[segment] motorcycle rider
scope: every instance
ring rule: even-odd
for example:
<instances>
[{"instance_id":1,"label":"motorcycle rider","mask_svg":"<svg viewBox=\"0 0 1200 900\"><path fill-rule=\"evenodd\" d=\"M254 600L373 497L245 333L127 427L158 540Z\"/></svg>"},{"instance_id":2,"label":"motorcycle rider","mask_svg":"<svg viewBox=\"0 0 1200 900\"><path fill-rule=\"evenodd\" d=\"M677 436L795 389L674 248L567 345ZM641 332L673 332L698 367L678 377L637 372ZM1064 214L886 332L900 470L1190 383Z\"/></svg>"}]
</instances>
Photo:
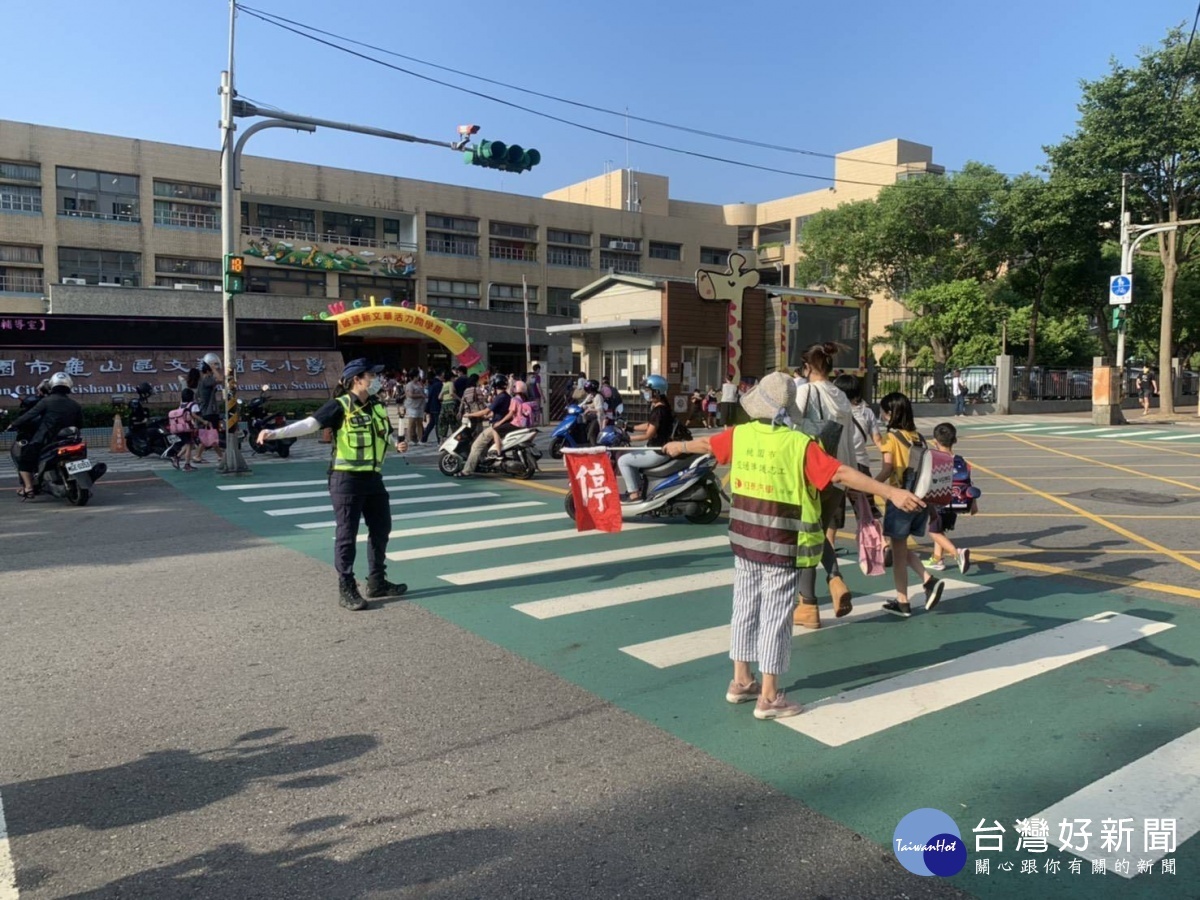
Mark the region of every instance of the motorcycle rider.
<instances>
[{"instance_id":1,"label":"motorcycle rider","mask_svg":"<svg viewBox=\"0 0 1200 900\"><path fill-rule=\"evenodd\" d=\"M667 380L662 375L652 374L644 379L640 387L643 398L652 402L647 423L636 425L629 433L630 442L645 442L649 449L641 452L622 453L618 460L618 466L628 492L620 497L622 502L639 502L642 498L638 490L638 469L656 467L670 459L660 449L674 432L675 418L668 402L667 392L668 388Z\"/></svg>"},{"instance_id":2,"label":"motorcycle rider","mask_svg":"<svg viewBox=\"0 0 1200 900\"><path fill-rule=\"evenodd\" d=\"M471 478L482 455L496 439L497 429L506 426L511 419L511 396L507 393L508 378L501 374L492 375L491 385L495 392L488 408L481 412L467 414L472 417L487 419L491 422L472 443L468 458L463 469L456 477Z\"/></svg>"},{"instance_id":3,"label":"motorcycle rider","mask_svg":"<svg viewBox=\"0 0 1200 900\"><path fill-rule=\"evenodd\" d=\"M34 480L41 451L46 442L56 436L62 429L70 427L81 428L83 423L81 406L69 396L73 383L71 378L64 372L55 372L48 380L49 394L41 399L34 407L16 419L9 427L21 431L22 427L37 425L22 447L18 459L18 471L23 486L17 491L20 499L28 499L34 496Z\"/></svg>"},{"instance_id":4,"label":"motorcycle rider","mask_svg":"<svg viewBox=\"0 0 1200 900\"><path fill-rule=\"evenodd\" d=\"M585 396L580 405L583 409L587 430L587 440L590 445L595 445L607 411L607 405L604 397L600 390L600 384L594 379L587 379L583 386Z\"/></svg>"},{"instance_id":5,"label":"motorcycle rider","mask_svg":"<svg viewBox=\"0 0 1200 900\"><path fill-rule=\"evenodd\" d=\"M383 388L382 365L373 365L364 357L347 363L342 374L340 386L344 391L307 418L279 429L264 429L259 432L258 443L313 433L325 427L335 431L329 481L330 492L336 517L335 564L339 577L339 604L352 611L367 609L367 601L360 595L354 572L359 519L365 519L368 529L368 555L369 573L366 590L368 599L402 595L408 586L386 580L386 550L392 523L389 497L381 472L389 442L401 453L407 452L408 444L394 433L384 404L379 395Z\"/></svg>"}]
</instances>

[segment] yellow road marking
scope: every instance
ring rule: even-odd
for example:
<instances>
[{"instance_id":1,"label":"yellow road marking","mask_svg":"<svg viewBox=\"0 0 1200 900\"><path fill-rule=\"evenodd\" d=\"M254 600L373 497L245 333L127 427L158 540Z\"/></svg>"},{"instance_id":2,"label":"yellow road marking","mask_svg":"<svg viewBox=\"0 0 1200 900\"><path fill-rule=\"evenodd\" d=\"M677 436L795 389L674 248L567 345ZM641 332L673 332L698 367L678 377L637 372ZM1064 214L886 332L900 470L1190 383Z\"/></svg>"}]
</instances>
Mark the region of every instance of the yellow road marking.
<instances>
[{"instance_id":1,"label":"yellow road marking","mask_svg":"<svg viewBox=\"0 0 1200 900\"><path fill-rule=\"evenodd\" d=\"M1200 600L1200 590L1163 583L1074 569L1069 569L1058 566L1032 562L999 558L973 554L973 561L987 561L998 565L1047 574L1071 577L1117 586L1149 590Z\"/></svg>"},{"instance_id":2,"label":"yellow road marking","mask_svg":"<svg viewBox=\"0 0 1200 900\"><path fill-rule=\"evenodd\" d=\"M1008 477L987 469L981 466L976 467L1014 486L1066 508L1089 520L1147 548L1163 554L1190 568L1200 570L1200 563L1182 554L1168 549L1100 516L1083 509L1067 501L1038 490Z\"/></svg>"},{"instance_id":3,"label":"yellow road marking","mask_svg":"<svg viewBox=\"0 0 1200 900\"><path fill-rule=\"evenodd\" d=\"M1040 554L1051 553L1078 554L1090 554L1100 556L1114 554L1147 556L1147 551L1140 549L1074 548L1035 548L1016 546L989 546L978 547L979 552L990 553ZM1177 550L1172 552L1182 553L1186 555L1200 555L1200 550ZM976 552L973 546L972 553Z\"/></svg>"},{"instance_id":4,"label":"yellow road marking","mask_svg":"<svg viewBox=\"0 0 1200 900\"><path fill-rule=\"evenodd\" d=\"M1068 518L1073 516L1063 513L977 513L975 518L996 518L1000 517L1027 518L1035 517L1040 518ZM1109 515L1105 517L1109 519L1190 520L1200 519L1200 515L1125 515ZM993 496L996 492L989 492L987 496Z\"/></svg>"},{"instance_id":5,"label":"yellow road marking","mask_svg":"<svg viewBox=\"0 0 1200 900\"><path fill-rule=\"evenodd\" d=\"M1175 454L1191 458L1200 458L1200 454L1192 453L1159 443L1140 442L1132 440L1122 440L1121 443L1138 450L1152 449ZM1179 463L1178 465L1188 465L1185 463Z\"/></svg>"},{"instance_id":6,"label":"yellow road marking","mask_svg":"<svg viewBox=\"0 0 1200 900\"><path fill-rule=\"evenodd\" d=\"M569 493L569 489L554 486L530 481L521 481L519 480L514 483L522 487L540 490L560 495L565 495Z\"/></svg>"},{"instance_id":7,"label":"yellow road marking","mask_svg":"<svg viewBox=\"0 0 1200 900\"><path fill-rule=\"evenodd\" d=\"M1139 470L1100 461L1090 460L1086 457L1047 447L1041 447L1037 444L1010 433L1009 437L1028 446L1043 450L1066 457L1086 462L1092 462L1097 465L1134 475L1143 478L1151 479L1193 491L1200 491L1200 487L1160 476L1153 475Z\"/></svg>"}]
</instances>

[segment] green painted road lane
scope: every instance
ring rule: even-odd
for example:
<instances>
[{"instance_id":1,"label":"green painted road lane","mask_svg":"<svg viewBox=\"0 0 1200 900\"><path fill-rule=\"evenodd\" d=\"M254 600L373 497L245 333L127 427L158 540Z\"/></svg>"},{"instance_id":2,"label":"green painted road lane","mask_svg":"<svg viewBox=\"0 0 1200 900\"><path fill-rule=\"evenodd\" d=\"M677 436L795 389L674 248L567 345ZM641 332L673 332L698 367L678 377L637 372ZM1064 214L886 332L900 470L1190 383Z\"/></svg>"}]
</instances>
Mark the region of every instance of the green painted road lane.
<instances>
[{"instance_id":1,"label":"green painted road lane","mask_svg":"<svg viewBox=\"0 0 1200 900\"><path fill-rule=\"evenodd\" d=\"M1061 897L1193 897L1200 868L1200 837L1192 837L1167 856L1176 859L1177 875L1072 875L1057 848L1058 822L1050 822L1051 852L1016 855L1014 824L1200 727L1200 611L1141 598L1099 593L1086 584L988 569L948 579L968 581L985 589L957 598L949 588L938 611L903 620L881 614L794 638L788 694L806 705L997 647L1015 656L983 677L1004 679L1004 669L1014 666L1020 640L1046 640L1051 631L1110 610L1167 629L948 705L834 747L780 724L754 721L750 705L732 706L723 700L730 673L727 651L657 669L621 649L728 624L731 588L721 581L733 564L725 542L682 552L683 543L723 535L724 525L659 524L617 535L596 534L544 542L537 537L574 528L567 519L504 525L504 519L561 510L562 496L499 479L449 480L432 470L395 465L386 474L420 474L446 495L487 490L499 496L452 505L479 507L478 514L405 520L403 503L393 506L397 529L462 521L463 534L420 534L393 541L392 550L428 551L417 558L394 564L390 574L410 584L409 600L542 666L844 823L886 848L897 823L908 812L927 805L944 810L958 822L970 850L967 868L952 880L964 890L982 897L1011 897L1019 893ZM165 476L197 501L255 533L329 563L333 530L295 527L323 516L268 517L272 503L234 499L258 490L215 491L216 477ZM539 619L513 606L599 591L637 590L645 599ZM972 830L981 819L1006 825L1005 853L975 854ZM457 587L442 577L514 564L527 564L527 575ZM847 580L858 597L890 588L890 578L866 579L847 561ZM683 593L653 594L653 583L695 575L709 584ZM528 539L513 546L454 553L454 544L488 537ZM655 547L661 554L638 560L594 563L596 553ZM1021 859L1060 858L1061 874L1020 875ZM288 480L321 477L322 467L289 466ZM544 563L564 556L578 557L567 570L546 571ZM990 857L993 875L975 875L975 858ZM488 512L490 504L534 502L540 505ZM1164 785L1147 782L1143 788L1167 805ZM267 493L282 474L253 475ZM1012 873L996 870L1005 859L1016 864ZM1134 851L1141 849L1141 821L1134 834ZM1128 814L1117 807L1104 813L1115 818ZM315 505L310 498L278 504ZM1194 804L1181 815L1200 818Z\"/></svg>"}]
</instances>

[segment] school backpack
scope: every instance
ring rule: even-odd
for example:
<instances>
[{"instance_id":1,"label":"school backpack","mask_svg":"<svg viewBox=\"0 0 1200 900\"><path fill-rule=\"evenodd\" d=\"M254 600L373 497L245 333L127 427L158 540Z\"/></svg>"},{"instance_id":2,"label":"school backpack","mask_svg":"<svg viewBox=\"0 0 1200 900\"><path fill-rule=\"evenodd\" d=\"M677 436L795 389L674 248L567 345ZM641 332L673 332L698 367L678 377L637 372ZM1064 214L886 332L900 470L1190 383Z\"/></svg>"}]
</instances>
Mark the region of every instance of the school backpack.
<instances>
[{"instance_id":1,"label":"school backpack","mask_svg":"<svg viewBox=\"0 0 1200 900\"><path fill-rule=\"evenodd\" d=\"M511 421L514 426L518 428L523 428L528 427L532 413L532 408L531 404L514 396L511 401L513 412Z\"/></svg>"},{"instance_id":2,"label":"school backpack","mask_svg":"<svg viewBox=\"0 0 1200 900\"><path fill-rule=\"evenodd\" d=\"M952 501L949 508L956 512L968 512L974 500L981 496L981 491L972 485L970 465L959 455L953 455Z\"/></svg>"},{"instance_id":3,"label":"school backpack","mask_svg":"<svg viewBox=\"0 0 1200 900\"><path fill-rule=\"evenodd\" d=\"M623 398L618 390L614 387L608 386L609 392L606 396L609 410L617 414L623 414L624 410Z\"/></svg>"},{"instance_id":4,"label":"school backpack","mask_svg":"<svg viewBox=\"0 0 1200 900\"><path fill-rule=\"evenodd\" d=\"M909 448L908 466L902 474L902 486L933 506L949 506L952 501L953 469L953 458L951 454L931 448L918 433L916 441L910 441L901 431L892 431L898 440Z\"/></svg>"},{"instance_id":5,"label":"school backpack","mask_svg":"<svg viewBox=\"0 0 1200 900\"><path fill-rule=\"evenodd\" d=\"M192 404L190 403L168 412L168 429L171 434L187 434L194 430L190 415L189 409Z\"/></svg>"}]
</instances>

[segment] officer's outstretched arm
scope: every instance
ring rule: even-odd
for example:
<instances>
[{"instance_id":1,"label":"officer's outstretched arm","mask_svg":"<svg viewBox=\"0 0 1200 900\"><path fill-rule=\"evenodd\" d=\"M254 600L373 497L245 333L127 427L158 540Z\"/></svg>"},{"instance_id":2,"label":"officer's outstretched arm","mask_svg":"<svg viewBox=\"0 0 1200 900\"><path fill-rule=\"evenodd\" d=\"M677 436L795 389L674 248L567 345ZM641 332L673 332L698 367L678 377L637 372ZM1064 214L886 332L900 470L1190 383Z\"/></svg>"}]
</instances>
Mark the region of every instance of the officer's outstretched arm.
<instances>
[{"instance_id":1,"label":"officer's outstretched arm","mask_svg":"<svg viewBox=\"0 0 1200 900\"><path fill-rule=\"evenodd\" d=\"M278 429L263 429L259 433L257 442L261 445L267 440L296 437L313 433L320 429L321 425L315 417L310 416L302 420L290 424Z\"/></svg>"}]
</instances>

